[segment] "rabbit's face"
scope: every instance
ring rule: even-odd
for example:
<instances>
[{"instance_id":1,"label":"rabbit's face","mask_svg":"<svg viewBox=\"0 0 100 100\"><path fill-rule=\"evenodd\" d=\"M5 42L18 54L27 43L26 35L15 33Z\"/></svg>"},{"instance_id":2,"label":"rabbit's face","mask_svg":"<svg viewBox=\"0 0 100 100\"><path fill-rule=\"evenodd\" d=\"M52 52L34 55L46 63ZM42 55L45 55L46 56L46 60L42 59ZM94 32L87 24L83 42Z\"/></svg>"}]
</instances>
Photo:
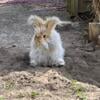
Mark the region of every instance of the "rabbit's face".
<instances>
[{"instance_id":1,"label":"rabbit's face","mask_svg":"<svg viewBox=\"0 0 100 100\"><path fill-rule=\"evenodd\" d=\"M35 35L34 39L37 47L41 47L41 46L47 49L48 49L48 41L50 38L51 34L53 34L53 32L52 31L56 29L54 28L58 25L61 25L67 23L62 21L57 17L52 17L48 18L45 20L38 16L34 15L34 17L32 14L28 20L29 24L31 24L33 26L34 30L34 35Z\"/></svg>"},{"instance_id":2,"label":"rabbit's face","mask_svg":"<svg viewBox=\"0 0 100 100\"><path fill-rule=\"evenodd\" d=\"M40 27L35 27L34 32L35 32L35 36L34 39L37 47L45 47L43 48L48 49L48 40L49 38L47 33L46 26L42 24L43 25L38 26Z\"/></svg>"}]
</instances>

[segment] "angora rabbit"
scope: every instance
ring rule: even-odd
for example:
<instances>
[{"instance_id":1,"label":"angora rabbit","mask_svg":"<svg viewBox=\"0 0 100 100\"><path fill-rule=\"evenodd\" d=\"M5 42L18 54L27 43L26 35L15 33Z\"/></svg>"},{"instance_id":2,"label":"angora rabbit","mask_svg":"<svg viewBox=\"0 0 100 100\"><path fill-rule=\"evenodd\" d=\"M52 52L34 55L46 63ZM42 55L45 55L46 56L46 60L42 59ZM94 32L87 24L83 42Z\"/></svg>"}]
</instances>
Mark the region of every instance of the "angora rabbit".
<instances>
[{"instance_id":1,"label":"angora rabbit","mask_svg":"<svg viewBox=\"0 0 100 100\"><path fill-rule=\"evenodd\" d=\"M48 65L63 66L65 65L64 56L64 48L63 48L61 39L60 35L55 29L57 25L60 25L69 23L71 22L66 22L62 21L57 17L50 17L45 20L40 17L35 15L31 15L28 20L28 23L33 26L34 30L34 34L32 38L30 52L29 57L30 55L30 63L32 66L41 65Z\"/></svg>"}]
</instances>

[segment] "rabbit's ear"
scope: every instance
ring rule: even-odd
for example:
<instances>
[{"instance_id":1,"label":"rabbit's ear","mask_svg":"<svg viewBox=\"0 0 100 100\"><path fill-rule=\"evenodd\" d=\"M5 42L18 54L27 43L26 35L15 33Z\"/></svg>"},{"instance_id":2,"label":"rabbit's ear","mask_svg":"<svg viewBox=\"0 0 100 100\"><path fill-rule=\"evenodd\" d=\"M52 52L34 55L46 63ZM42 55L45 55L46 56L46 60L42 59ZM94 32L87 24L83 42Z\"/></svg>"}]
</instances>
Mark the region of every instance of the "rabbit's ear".
<instances>
[{"instance_id":1,"label":"rabbit's ear","mask_svg":"<svg viewBox=\"0 0 100 100\"><path fill-rule=\"evenodd\" d=\"M51 17L47 18L46 23L46 29L47 27L48 31L51 31L56 28L57 25L62 25L67 23L65 21L61 21L59 18L54 16L55 17Z\"/></svg>"},{"instance_id":2,"label":"rabbit's ear","mask_svg":"<svg viewBox=\"0 0 100 100\"><path fill-rule=\"evenodd\" d=\"M49 17L51 18L47 18L46 23L47 24L45 24L48 31L53 31L51 30L55 29L56 25L59 24L60 21L58 17Z\"/></svg>"},{"instance_id":3,"label":"rabbit's ear","mask_svg":"<svg viewBox=\"0 0 100 100\"><path fill-rule=\"evenodd\" d=\"M33 27L39 27L44 24L44 20L40 17L35 15L31 15L28 19L28 23L29 25L33 25Z\"/></svg>"},{"instance_id":4,"label":"rabbit's ear","mask_svg":"<svg viewBox=\"0 0 100 100\"><path fill-rule=\"evenodd\" d=\"M55 29L57 25L64 26L62 25L71 24L73 23L69 21L62 21L57 17L53 16L55 17L51 17L47 18L46 23L47 24L45 24L48 31L50 32L54 29Z\"/></svg>"}]
</instances>

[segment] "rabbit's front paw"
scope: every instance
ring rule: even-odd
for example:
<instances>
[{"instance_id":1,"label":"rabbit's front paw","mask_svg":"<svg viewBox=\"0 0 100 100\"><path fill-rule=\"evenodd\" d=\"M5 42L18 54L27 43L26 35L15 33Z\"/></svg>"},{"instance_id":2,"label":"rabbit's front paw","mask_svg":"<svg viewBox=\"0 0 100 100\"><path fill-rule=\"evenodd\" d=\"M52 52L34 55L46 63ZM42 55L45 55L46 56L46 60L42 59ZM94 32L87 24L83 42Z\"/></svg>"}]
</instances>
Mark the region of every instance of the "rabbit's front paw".
<instances>
[{"instance_id":1,"label":"rabbit's front paw","mask_svg":"<svg viewBox=\"0 0 100 100\"><path fill-rule=\"evenodd\" d=\"M56 66L64 66L65 65L65 61L62 59L58 59L56 62Z\"/></svg>"},{"instance_id":2,"label":"rabbit's front paw","mask_svg":"<svg viewBox=\"0 0 100 100\"><path fill-rule=\"evenodd\" d=\"M31 60L30 63L31 66L34 67L37 65L37 62L33 60Z\"/></svg>"}]
</instances>

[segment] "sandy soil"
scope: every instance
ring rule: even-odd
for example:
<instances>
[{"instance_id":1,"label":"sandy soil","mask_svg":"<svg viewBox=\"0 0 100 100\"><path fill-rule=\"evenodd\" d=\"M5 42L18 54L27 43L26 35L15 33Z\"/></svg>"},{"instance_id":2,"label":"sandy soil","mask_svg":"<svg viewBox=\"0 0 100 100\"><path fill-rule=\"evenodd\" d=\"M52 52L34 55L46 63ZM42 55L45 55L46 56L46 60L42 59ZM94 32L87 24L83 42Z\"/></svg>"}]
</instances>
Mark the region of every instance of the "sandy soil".
<instances>
[{"instance_id":1,"label":"sandy soil","mask_svg":"<svg viewBox=\"0 0 100 100\"><path fill-rule=\"evenodd\" d=\"M7 5L5 6L0 6L0 100L100 100L100 50L98 49L95 51L92 50L92 46L89 45L84 42L85 41L84 34L83 30L81 26L83 25L81 21L80 23L82 24L76 26L70 27L72 26L67 26L62 28L58 28L58 31L61 32L61 36L63 41L64 47L66 51L65 54L65 58L66 64L65 66L60 68L58 67L52 66L52 68L48 67L36 66L38 67L33 68L29 65L29 61L28 54L30 47L30 40L33 34L33 29L29 26L28 26L26 22L29 15L32 14L36 14L42 16L42 17L55 15L59 16L62 20L68 20L68 18L67 14L65 10L59 10L61 11L56 10L52 10L52 12L48 10L44 10L40 11L38 7L31 5ZM89 50L86 49L88 48Z\"/></svg>"}]
</instances>

